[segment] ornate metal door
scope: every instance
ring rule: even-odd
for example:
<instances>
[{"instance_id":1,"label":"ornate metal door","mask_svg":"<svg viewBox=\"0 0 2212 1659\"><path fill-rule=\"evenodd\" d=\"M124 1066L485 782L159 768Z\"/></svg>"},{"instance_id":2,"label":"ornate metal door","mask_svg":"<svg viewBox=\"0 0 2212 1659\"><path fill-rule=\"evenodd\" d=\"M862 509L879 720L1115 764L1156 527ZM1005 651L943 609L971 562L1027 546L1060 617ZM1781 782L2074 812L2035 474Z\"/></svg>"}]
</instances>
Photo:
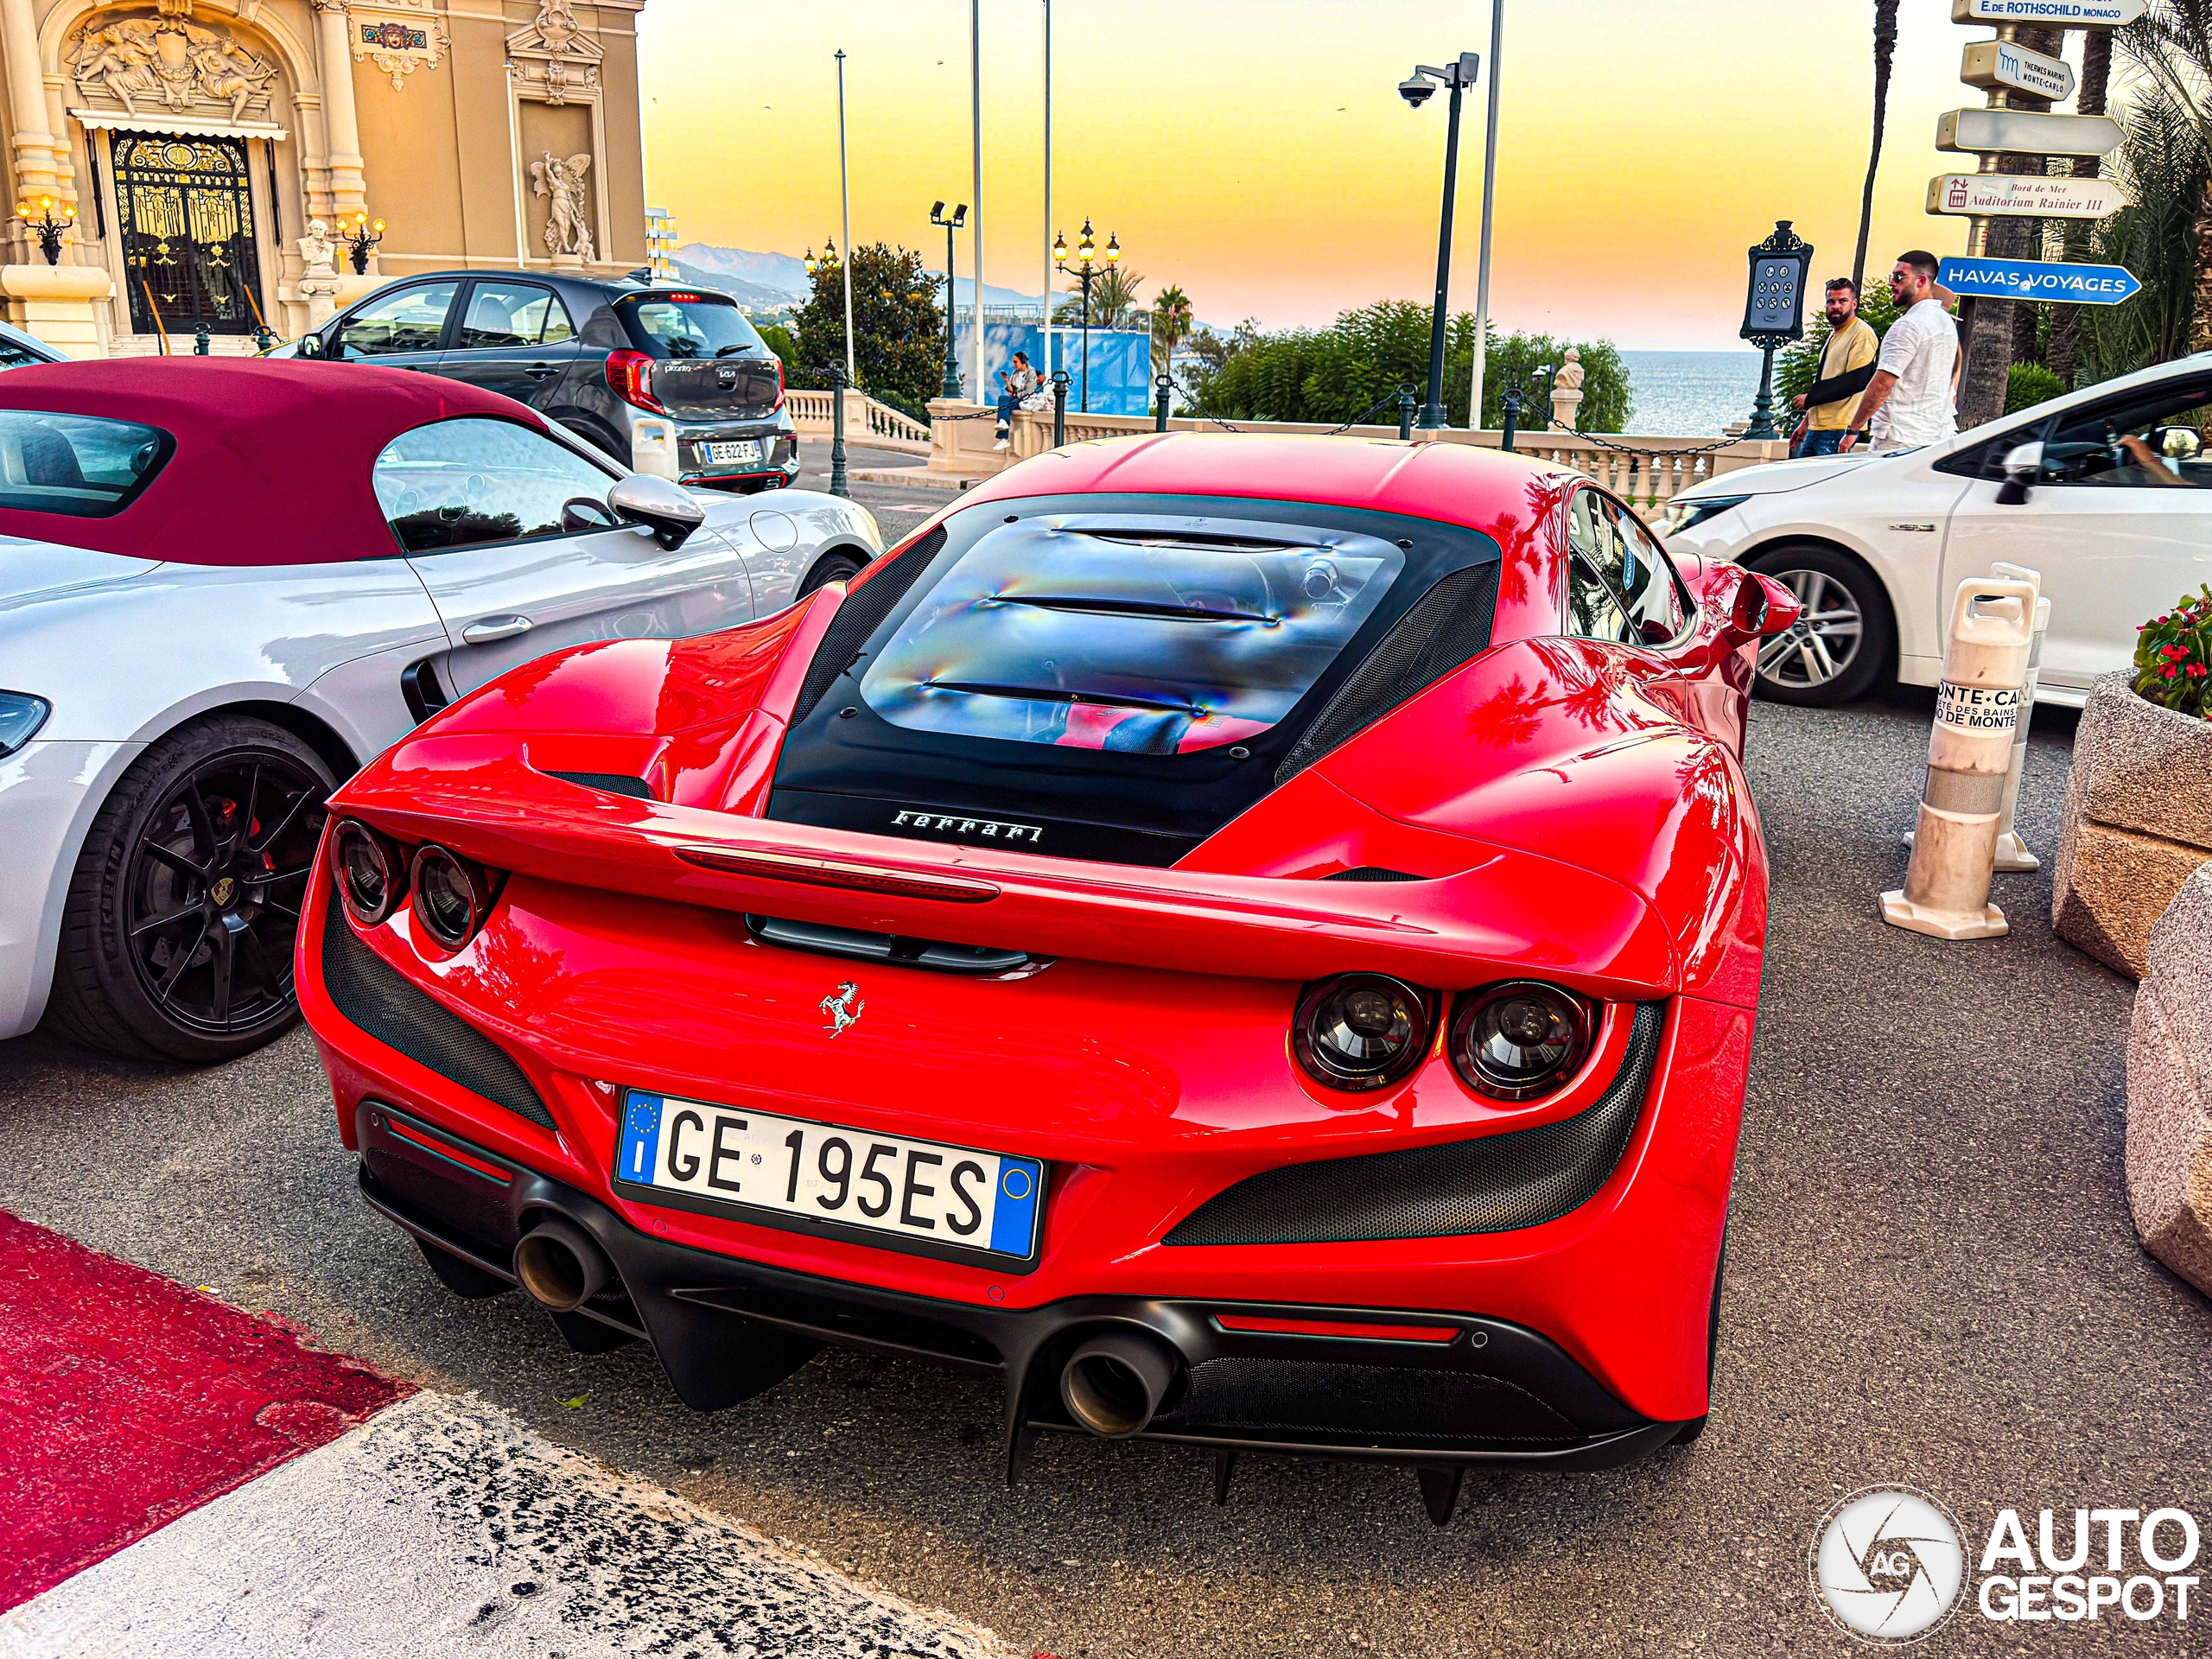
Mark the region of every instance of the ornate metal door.
<instances>
[{"instance_id":1,"label":"ornate metal door","mask_svg":"<svg viewBox=\"0 0 2212 1659\"><path fill-rule=\"evenodd\" d=\"M190 335L204 324L211 333L247 334L254 331L260 317L257 253L246 152L241 142L224 137L170 136L118 131L113 136L113 179L135 332Z\"/></svg>"}]
</instances>

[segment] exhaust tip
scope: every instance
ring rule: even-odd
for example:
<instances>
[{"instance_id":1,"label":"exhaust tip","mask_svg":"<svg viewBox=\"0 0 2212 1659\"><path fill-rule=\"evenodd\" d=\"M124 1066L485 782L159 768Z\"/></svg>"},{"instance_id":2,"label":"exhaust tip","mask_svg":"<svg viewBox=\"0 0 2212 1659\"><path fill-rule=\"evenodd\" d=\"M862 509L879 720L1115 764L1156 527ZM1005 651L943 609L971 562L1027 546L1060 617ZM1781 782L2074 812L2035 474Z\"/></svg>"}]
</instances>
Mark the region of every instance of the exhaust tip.
<instances>
[{"instance_id":1,"label":"exhaust tip","mask_svg":"<svg viewBox=\"0 0 2212 1659\"><path fill-rule=\"evenodd\" d=\"M554 1312L573 1312L616 1278L613 1265L591 1236L574 1223L557 1217L544 1220L521 1238L515 1249L513 1267L518 1281L531 1298Z\"/></svg>"},{"instance_id":2,"label":"exhaust tip","mask_svg":"<svg viewBox=\"0 0 2212 1659\"><path fill-rule=\"evenodd\" d=\"M1156 1338L1131 1331L1114 1331L1085 1340L1070 1357L1060 1376L1062 1400L1075 1421L1087 1431L1104 1438L1125 1438L1143 1430L1155 1414L1179 1367L1179 1357Z\"/></svg>"}]
</instances>

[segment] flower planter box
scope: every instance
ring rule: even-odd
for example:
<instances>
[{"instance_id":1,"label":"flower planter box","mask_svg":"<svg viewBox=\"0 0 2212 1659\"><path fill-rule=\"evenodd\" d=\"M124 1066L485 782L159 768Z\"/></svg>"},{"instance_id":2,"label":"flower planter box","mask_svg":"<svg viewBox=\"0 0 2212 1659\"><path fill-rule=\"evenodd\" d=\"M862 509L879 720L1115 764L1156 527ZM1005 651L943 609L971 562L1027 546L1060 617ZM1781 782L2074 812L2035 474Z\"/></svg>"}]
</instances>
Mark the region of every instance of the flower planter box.
<instances>
[{"instance_id":1,"label":"flower planter box","mask_svg":"<svg viewBox=\"0 0 2212 1659\"><path fill-rule=\"evenodd\" d=\"M2128 1052L2126 1168L2131 1210L2141 1241L2162 1262L2200 1289L2212 1294L2212 863L2191 875L2152 931L2146 973L2137 995Z\"/></svg>"},{"instance_id":2,"label":"flower planter box","mask_svg":"<svg viewBox=\"0 0 2212 1659\"><path fill-rule=\"evenodd\" d=\"M2054 926L2060 937L2139 981L2145 973L2153 926L2199 865L2212 858L2212 721L2174 713L2136 696L2122 672L2101 678L2094 686L2077 732L2055 868Z\"/></svg>"}]
</instances>

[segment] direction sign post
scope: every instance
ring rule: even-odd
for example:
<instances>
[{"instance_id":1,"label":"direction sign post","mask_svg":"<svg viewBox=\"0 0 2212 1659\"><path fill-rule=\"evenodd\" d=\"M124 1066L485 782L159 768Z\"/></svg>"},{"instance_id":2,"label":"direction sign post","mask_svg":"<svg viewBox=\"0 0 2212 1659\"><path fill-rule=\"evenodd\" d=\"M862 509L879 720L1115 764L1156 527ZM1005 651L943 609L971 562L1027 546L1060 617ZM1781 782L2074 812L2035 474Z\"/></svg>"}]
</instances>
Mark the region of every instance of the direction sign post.
<instances>
[{"instance_id":1,"label":"direction sign post","mask_svg":"<svg viewBox=\"0 0 2212 1659\"><path fill-rule=\"evenodd\" d=\"M1952 21L1958 23L2025 24L2080 29L2117 29L2140 18L2148 9L2150 0L1952 0Z\"/></svg>"},{"instance_id":2,"label":"direction sign post","mask_svg":"<svg viewBox=\"0 0 2212 1659\"><path fill-rule=\"evenodd\" d=\"M2057 103L2072 97L2075 90L2075 72L2063 59L2048 56L2008 40L1971 42L1964 49L1960 79L1963 84L1986 90L2012 89Z\"/></svg>"},{"instance_id":3,"label":"direction sign post","mask_svg":"<svg viewBox=\"0 0 2212 1659\"><path fill-rule=\"evenodd\" d=\"M1948 257L1940 261L1939 283L1962 296L2107 305L2119 304L2140 290L2142 284L2126 268L2113 265L2061 264L2029 261Z\"/></svg>"},{"instance_id":4,"label":"direction sign post","mask_svg":"<svg viewBox=\"0 0 2212 1659\"><path fill-rule=\"evenodd\" d=\"M2101 156L2118 148L2125 137L2118 123L2104 116L2056 115L2015 109L1972 108L1948 111L1939 117L1936 147L1939 151L2068 156Z\"/></svg>"}]
</instances>

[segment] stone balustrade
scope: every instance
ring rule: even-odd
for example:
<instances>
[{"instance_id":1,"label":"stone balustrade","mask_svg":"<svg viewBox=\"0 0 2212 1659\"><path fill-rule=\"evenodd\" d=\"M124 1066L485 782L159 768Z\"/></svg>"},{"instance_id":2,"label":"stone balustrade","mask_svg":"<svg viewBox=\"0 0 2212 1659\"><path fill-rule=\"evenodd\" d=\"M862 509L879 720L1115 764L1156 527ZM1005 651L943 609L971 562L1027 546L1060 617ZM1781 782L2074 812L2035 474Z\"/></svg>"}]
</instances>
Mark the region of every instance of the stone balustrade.
<instances>
[{"instance_id":1,"label":"stone balustrade","mask_svg":"<svg viewBox=\"0 0 2212 1659\"><path fill-rule=\"evenodd\" d=\"M849 389L845 393L846 442L919 454L931 454L931 427L912 419L861 391ZM785 395L796 431L802 435L829 437L832 432L835 394L831 391L787 388Z\"/></svg>"},{"instance_id":2,"label":"stone balustrade","mask_svg":"<svg viewBox=\"0 0 2212 1659\"><path fill-rule=\"evenodd\" d=\"M1516 452L1529 459L1580 470L1593 478L1649 517L1674 496L1716 475L1786 457L1786 441L1737 441L1715 449L1710 438L1608 435L1604 440L1570 432L1524 430L1516 435ZM1052 418L1049 410L1016 411L1007 450L995 450L994 410L956 399L931 401L929 470L962 479L981 479L1052 448ZM1154 431L1154 417L1078 414L1071 410L1065 417L1069 443ZM1325 434L1340 429L1321 423L1239 422L1228 423L1238 431L1274 434ZM1435 435L1441 441L1496 448L1503 444L1500 432L1446 429ZM1206 419L1176 416L1169 421L1170 431L1223 430L1222 425ZM1398 434L1395 424L1342 428L1347 436L1395 439Z\"/></svg>"}]
</instances>

